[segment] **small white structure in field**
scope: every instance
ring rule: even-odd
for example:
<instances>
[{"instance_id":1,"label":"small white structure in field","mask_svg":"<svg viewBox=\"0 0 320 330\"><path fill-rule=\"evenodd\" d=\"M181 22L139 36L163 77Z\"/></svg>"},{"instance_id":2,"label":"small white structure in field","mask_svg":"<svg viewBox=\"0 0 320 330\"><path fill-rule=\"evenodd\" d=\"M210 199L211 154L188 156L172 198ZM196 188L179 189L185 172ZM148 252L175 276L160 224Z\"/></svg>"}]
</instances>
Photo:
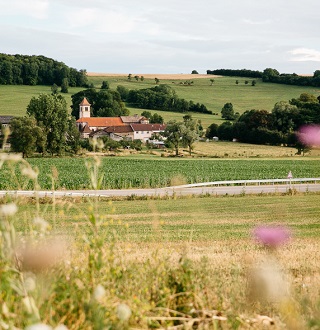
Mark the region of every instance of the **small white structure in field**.
<instances>
[{"instance_id":1,"label":"small white structure in field","mask_svg":"<svg viewBox=\"0 0 320 330\"><path fill-rule=\"evenodd\" d=\"M219 141L219 138L215 136L211 139L215 142Z\"/></svg>"}]
</instances>

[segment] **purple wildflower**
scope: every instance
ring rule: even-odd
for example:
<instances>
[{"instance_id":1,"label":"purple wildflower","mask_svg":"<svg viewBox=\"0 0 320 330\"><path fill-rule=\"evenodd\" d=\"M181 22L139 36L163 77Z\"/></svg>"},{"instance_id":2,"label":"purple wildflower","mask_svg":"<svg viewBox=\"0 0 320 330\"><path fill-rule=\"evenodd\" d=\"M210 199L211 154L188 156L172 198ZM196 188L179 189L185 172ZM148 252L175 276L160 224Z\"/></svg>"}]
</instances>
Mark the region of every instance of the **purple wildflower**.
<instances>
[{"instance_id":1,"label":"purple wildflower","mask_svg":"<svg viewBox=\"0 0 320 330\"><path fill-rule=\"evenodd\" d=\"M309 146L320 146L320 125L303 125L299 130L299 138L300 142Z\"/></svg>"},{"instance_id":2,"label":"purple wildflower","mask_svg":"<svg viewBox=\"0 0 320 330\"><path fill-rule=\"evenodd\" d=\"M282 226L261 226L256 228L255 227L253 234L255 239L260 243L268 247L274 248L285 243L289 240L290 236L290 233L288 229Z\"/></svg>"}]
</instances>

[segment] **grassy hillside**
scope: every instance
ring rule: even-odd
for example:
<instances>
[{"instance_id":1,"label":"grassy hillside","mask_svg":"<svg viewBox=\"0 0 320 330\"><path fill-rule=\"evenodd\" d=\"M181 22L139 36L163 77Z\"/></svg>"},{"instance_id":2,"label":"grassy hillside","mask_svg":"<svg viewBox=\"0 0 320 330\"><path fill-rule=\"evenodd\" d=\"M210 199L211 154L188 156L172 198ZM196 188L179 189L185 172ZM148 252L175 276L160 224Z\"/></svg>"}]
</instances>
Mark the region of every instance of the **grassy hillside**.
<instances>
[{"instance_id":1,"label":"grassy hillside","mask_svg":"<svg viewBox=\"0 0 320 330\"><path fill-rule=\"evenodd\" d=\"M242 113L247 110L256 109L264 109L270 111L276 102L283 101L287 101L294 97L298 97L301 93L306 92L316 95L320 95L320 91L312 87L306 87L283 85L278 84L264 83L259 79L255 79L257 82L256 86L251 86L252 79L248 79L239 77L213 77L208 74L208 78L192 79L178 79L172 80L164 79L160 79L160 84L168 84L176 90L178 96L187 100L191 100L202 103L215 113L220 112L224 104L228 102L232 103L236 112ZM133 78L129 82L126 76L108 77L95 77L93 76L88 78L96 87L100 87L103 80L107 80L111 88L115 89L118 85L122 85L130 89L143 88L149 88L155 86L155 80L147 78L142 81L137 81ZM186 81L194 81L191 86L179 84ZM214 82L211 87L210 79L214 78ZM245 86L245 80L250 82ZM236 86L236 80L240 82Z\"/></svg>"},{"instance_id":2,"label":"grassy hillside","mask_svg":"<svg viewBox=\"0 0 320 330\"><path fill-rule=\"evenodd\" d=\"M0 85L0 115L8 115L21 116L25 115L27 106L33 96L38 97L42 93L51 93L51 86L36 86L14 85ZM69 106L71 105L71 95L80 91L84 89L78 87L74 88L69 88L69 94L62 94L65 98Z\"/></svg>"},{"instance_id":3,"label":"grassy hillside","mask_svg":"<svg viewBox=\"0 0 320 330\"><path fill-rule=\"evenodd\" d=\"M247 110L256 109L263 109L271 111L275 103L282 100L287 101L294 97L298 97L302 92L307 92L318 96L320 91L312 87L304 87L264 83L257 78L257 86L251 86L252 79L246 79L250 82L245 85L245 78L223 77L214 77L210 76L202 78L192 79L186 79L160 79L160 84L167 84L175 89L179 97L205 104L209 110L211 110L219 115L193 114L194 118L201 119L203 126L206 127L213 122L221 123L220 111L224 104L228 102L232 103L236 112L242 113ZM41 93L51 93L50 86L14 86L0 85L0 115L12 115L21 116L25 114L26 108L32 96L37 96ZM149 88L154 86L155 82L154 78L145 78L144 81L136 81L133 77L132 81L128 81L127 76L89 76L89 83L93 83L96 88L100 87L103 80L108 80L111 89L115 89L119 85L132 89ZM160 112L166 121L173 119L182 120L183 113ZM71 104L71 95L83 89L81 88L69 88L69 94L63 94L69 104ZM136 109L129 107L131 113L140 113L144 110ZM194 81L191 86L180 84L186 81ZM213 77L215 81L212 86L210 81ZM236 80L240 81L238 85L234 84Z\"/></svg>"}]
</instances>

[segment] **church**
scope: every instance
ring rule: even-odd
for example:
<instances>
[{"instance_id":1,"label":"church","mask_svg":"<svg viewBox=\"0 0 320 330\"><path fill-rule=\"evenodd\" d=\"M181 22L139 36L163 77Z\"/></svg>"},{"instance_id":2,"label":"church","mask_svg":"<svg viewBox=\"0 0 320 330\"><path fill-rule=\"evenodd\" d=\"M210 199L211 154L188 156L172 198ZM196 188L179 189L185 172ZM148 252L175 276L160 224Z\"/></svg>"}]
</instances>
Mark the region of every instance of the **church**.
<instances>
[{"instance_id":1,"label":"church","mask_svg":"<svg viewBox=\"0 0 320 330\"><path fill-rule=\"evenodd\" d=\"M79 118L76 122L82 138L106 136L107 135L111 138L118 141L125 139L135 140L138 139L146 143L154 133L159 133L165 130L165 124L150 124L148 119L145 117L140 115L113 117L91 117L91 105L85 97L79 105Z\"/></svg>"}]
</instances>

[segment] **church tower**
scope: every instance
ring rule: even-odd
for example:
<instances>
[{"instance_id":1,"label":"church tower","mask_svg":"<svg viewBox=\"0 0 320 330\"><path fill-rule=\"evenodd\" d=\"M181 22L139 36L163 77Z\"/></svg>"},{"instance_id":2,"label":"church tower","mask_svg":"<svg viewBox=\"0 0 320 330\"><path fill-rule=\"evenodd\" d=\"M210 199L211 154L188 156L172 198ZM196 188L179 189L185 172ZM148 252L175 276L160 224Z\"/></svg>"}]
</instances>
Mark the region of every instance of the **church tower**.
<instances>
[{"instance_id":1,"label":"church tower","mask_svg":"<svg viewBox=\"0 0 320 330\"><path fill-rule=\"evenodd\" d=\"M91 105L85 97L84 98L80 104L79 107L79 119L82 118L90 118L90 107Z\"/></svg>"}]
</instances>

